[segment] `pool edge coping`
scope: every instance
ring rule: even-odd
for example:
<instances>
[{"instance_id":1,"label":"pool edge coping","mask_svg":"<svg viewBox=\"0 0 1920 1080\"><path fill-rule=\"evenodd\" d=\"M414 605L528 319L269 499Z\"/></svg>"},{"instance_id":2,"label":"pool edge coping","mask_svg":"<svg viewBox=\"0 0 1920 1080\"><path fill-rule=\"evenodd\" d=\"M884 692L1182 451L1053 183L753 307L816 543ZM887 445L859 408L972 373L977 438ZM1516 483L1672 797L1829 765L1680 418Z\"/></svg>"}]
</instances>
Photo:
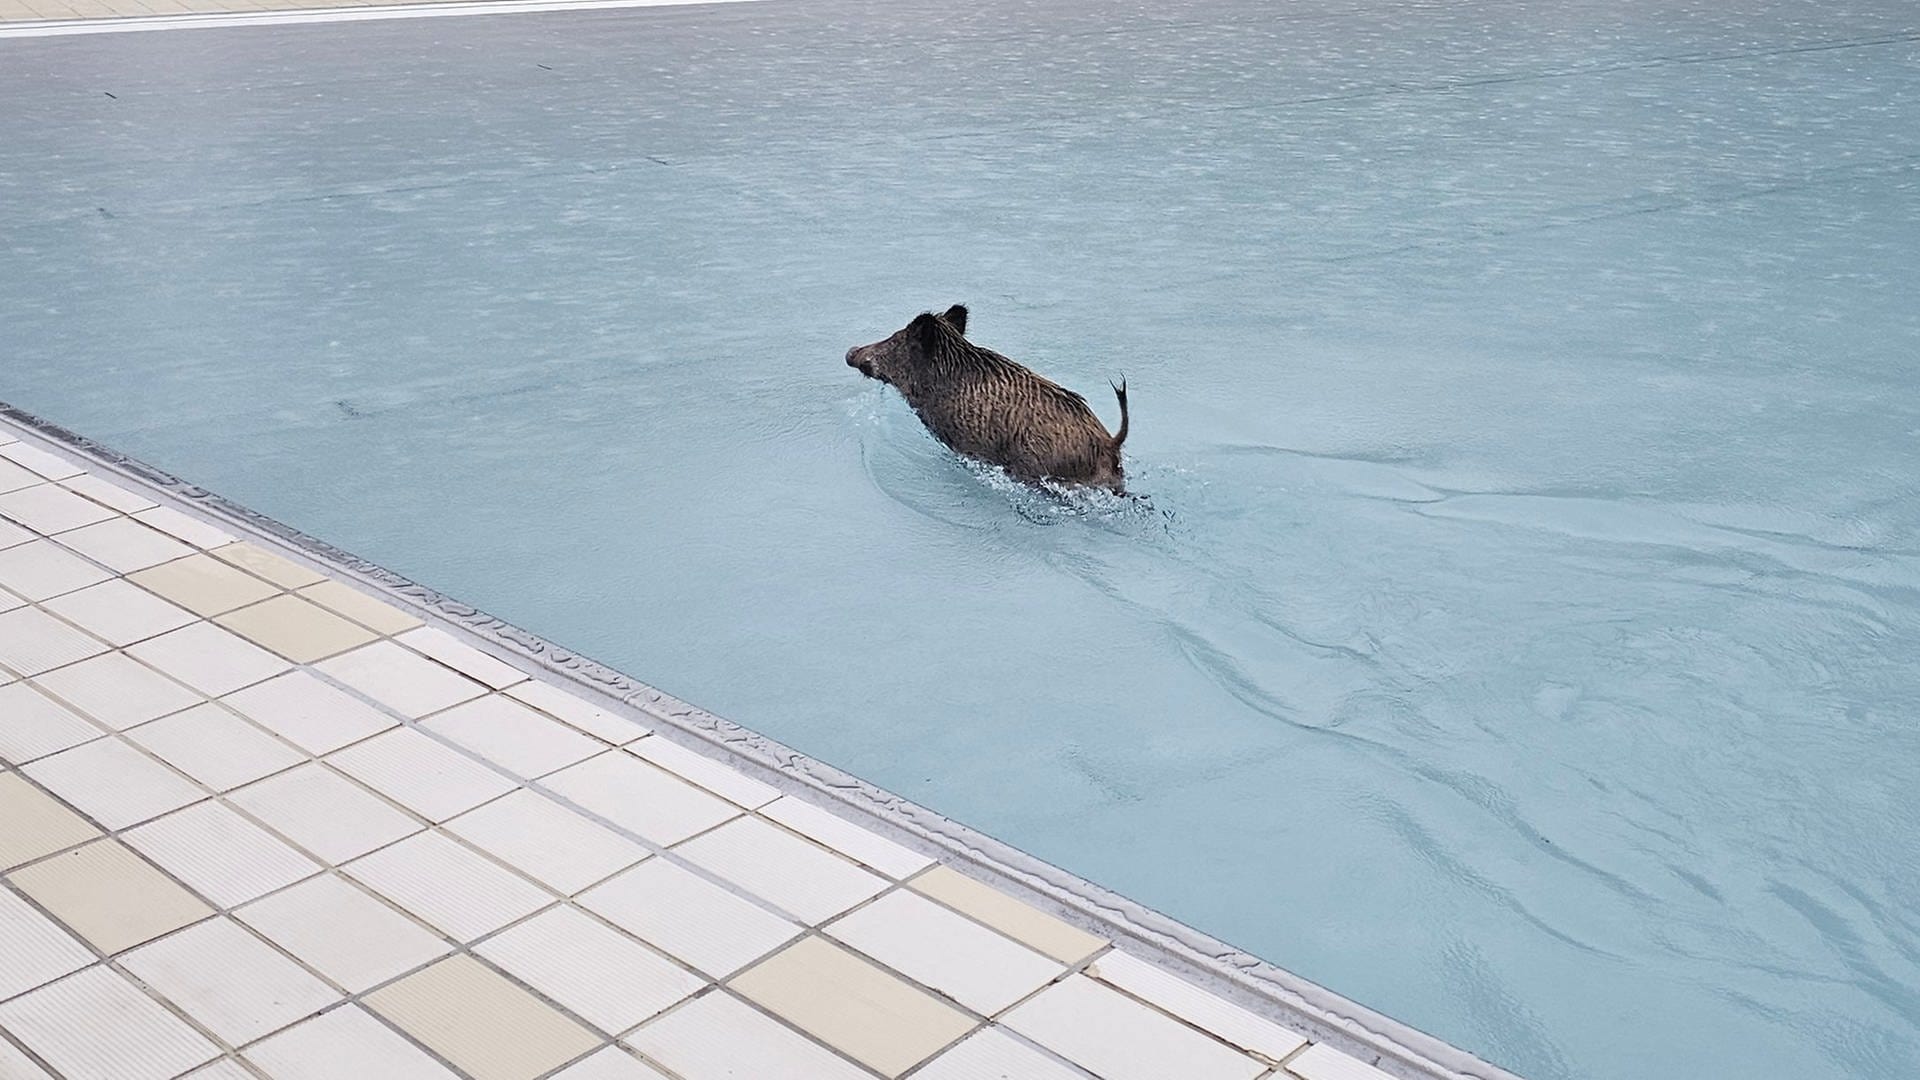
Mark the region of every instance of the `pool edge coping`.
<instances>
[{"instance_id":1,"label":"pool edge coping","mask_svg":"<svg viewBox=\"0 0 1920 1080\"><path fill-rule=\"evenodd\" d=\"M291 549L341 576L431 615L485 644L596 697L610 700L704 747L750 775L780 780L880 831L1088 931L1136 945L1153 961L1223 999L1278 1021L1397 1076L1459 1080L1523 1080L1518 1075L1150 908L1006 843L481 610L1 399L0 420L135 482L186 511ZM1294 1077L1282 1063L1270 1074L1277 1080Z\"/></svg>"}]
</instances>

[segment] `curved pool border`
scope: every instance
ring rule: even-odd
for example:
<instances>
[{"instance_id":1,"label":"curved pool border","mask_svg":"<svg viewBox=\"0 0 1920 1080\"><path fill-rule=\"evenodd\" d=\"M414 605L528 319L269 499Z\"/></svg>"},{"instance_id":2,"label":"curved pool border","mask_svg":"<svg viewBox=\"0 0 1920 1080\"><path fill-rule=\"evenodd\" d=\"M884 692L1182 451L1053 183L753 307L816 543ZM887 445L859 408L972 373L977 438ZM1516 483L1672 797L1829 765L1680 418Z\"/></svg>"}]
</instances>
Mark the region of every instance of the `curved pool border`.
<instances>
[{"instance_id":1,"label":"curved pool border","mask_svg":"<svg viewBox=\"0 0 1920 1080\"><path fill-rule=\"evenodd\" d=\"M671 695L572 650L19 407L0 400L1 417L105 469L133 479L186 511L254 536L277 542L413 610L432 613L469 635L476 644L505 652L559 676L598 700L638 714L657 729L702 744L742 770L789 792L804 790L816 800L824 800L892 839L948 862L1083 929L1136 944L1166 967L1228 1000L1286 1024L1316 1042L1325 1042L1398 1077L1456 1080L1521 1080L1515 1074L1001 841Z\"/></svg>"}]
</instances>

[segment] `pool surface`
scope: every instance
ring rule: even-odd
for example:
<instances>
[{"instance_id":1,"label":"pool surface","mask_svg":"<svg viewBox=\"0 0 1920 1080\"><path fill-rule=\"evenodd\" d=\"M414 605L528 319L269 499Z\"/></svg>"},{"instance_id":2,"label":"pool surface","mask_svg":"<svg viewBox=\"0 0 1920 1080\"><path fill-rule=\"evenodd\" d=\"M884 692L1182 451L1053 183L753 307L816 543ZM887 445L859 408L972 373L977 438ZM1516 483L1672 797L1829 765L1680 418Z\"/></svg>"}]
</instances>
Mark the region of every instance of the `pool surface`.
<instances>
[{"instance_id":1,"label":"pool surface","mask_svg":"<svg viewBox=\"0 0 1920 1080\"><path fill-rule=\"evenodd\" d=\"M0 40L0 398L85 432L1118 890L1535 1080L1725 1077L1908 1080L1920 1066L1920 307L1920 16L1908 2L1604 3L1074 5L773 0L752 5ZM1111 426L1110 377L1131 383L1130 483L1151 505L1060 507L953 462L893 395L846 368L842 353L955 301L972 307L972 337L1084 392Z\"/></svg>"}]
</instances>

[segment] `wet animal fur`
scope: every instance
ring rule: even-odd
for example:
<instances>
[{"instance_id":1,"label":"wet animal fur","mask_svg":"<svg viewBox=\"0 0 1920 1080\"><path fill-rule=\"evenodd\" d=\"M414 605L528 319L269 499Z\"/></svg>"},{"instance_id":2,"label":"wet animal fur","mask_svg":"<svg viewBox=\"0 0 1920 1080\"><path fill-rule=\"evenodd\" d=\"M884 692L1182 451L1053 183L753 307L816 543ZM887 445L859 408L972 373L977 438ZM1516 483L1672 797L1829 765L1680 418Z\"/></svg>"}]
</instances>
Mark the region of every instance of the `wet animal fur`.
<instances>
[{"instance_id":1,"label":"wet animal fur","mask_svg":"<svg viewBox=\"0 0 1920 1080\"><path fill-rule=\"evenodd\" d=\"M1124 482L1120 451L1129 429L1125 381L1114 388L1122 415L1119 430L1110 435L1084 398L1002 355L966 340L967 309L957 304L941 315L923 313L886 340L848 350L847 362L865 375L894 385L936 438L959 454L1002 467L1013 477L1031 483L1049 481L1071 485L1090 485L1123 494Z\"/></svg>"}]
</instances>

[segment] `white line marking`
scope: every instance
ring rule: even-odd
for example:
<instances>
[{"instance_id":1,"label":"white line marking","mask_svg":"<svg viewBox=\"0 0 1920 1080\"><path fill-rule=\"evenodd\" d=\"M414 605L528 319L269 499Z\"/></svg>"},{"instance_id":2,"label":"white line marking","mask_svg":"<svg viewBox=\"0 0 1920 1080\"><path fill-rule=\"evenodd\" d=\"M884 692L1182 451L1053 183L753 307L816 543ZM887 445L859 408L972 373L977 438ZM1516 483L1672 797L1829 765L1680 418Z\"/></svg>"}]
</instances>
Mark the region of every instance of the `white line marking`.
<instances>
[{"instance_id":1,"label":"white line marking","mask_svg":"<svg viewBox=\"0 0 1920 1080\"><path fill-rule=\"evenodd\" d=\"M465 2L398 4L389 6L249 12L211 12L175 15L113 17L4 24L0 22L0 39L165 30L200 29L419 18L635 8L747 2L753 0L469 0Z\"/></svg>"}]
</instances>

